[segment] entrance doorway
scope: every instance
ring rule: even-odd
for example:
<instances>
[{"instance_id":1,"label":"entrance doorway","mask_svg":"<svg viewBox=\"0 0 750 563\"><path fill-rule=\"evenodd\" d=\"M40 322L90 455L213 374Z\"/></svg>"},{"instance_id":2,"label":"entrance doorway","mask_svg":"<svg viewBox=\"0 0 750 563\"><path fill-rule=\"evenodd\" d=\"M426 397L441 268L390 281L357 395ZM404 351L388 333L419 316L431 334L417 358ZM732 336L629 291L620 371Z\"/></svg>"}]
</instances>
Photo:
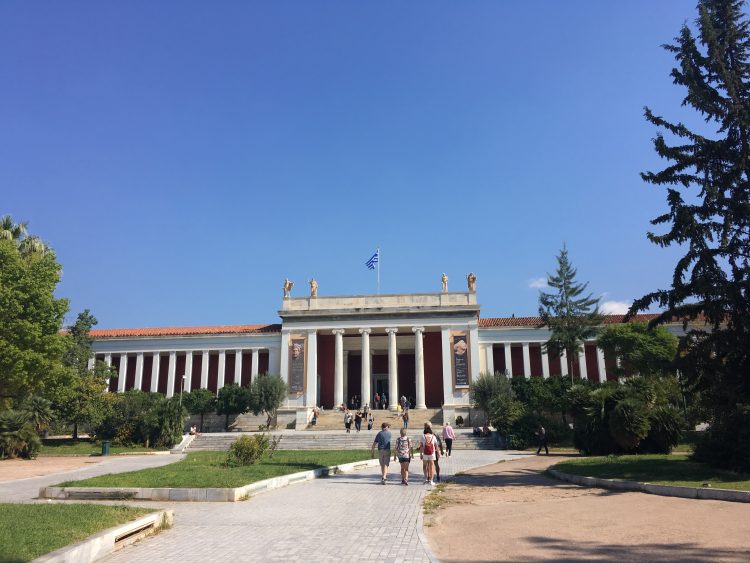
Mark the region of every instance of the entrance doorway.
<instances>
[{"instance_id":1,"label":"entrance doorway","mask_svg":"<svg viewBox=\"0 0 750 563\"><path fill-rule=\"evenodd\" d=\"M372 405L375 408L381 408L375 405L375 395L377 394L382 397L384 392L389 403L391 399L388 387L388 374L373 374L371 377L372 391L371 389Z\"/></svg>"}]
</instances>

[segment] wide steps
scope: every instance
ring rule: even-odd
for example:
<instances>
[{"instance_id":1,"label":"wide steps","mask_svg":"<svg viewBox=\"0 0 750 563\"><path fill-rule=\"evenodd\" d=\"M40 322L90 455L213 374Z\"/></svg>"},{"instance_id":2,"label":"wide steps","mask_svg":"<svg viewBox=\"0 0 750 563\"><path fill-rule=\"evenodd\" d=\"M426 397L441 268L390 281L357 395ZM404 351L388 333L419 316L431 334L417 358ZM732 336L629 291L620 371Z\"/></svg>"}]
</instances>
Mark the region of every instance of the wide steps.
<instances>
[{"instance_id":1,"label":"wide steps","mask_svg":"<svg viewBox=\"0 0 750 563\"><path fill-rule=\"evenodd\" d=\"M309 425L304 429L298 430L342 430L344 427L344 412L337 410L331 410L320 413L316 425ZM411 409L410 412L409 424L410 428L422 428L424 423L428 421L435 425L442 425L442 409L431 409ZM400 416L394 411L386 410L371 410L374 418L374 428L379 429L382 422L386 421L390 422L393 428L400 428L402 424ZM366 428L367 422L363 418L363 428Z\"/></svg>"},{"instance_id":2,"label":"wide steps","mask_svg":"<svg viewBox=\"0 0 750 563\"><path fill-rule=\"evenodd\" d=\"M283 436L278 449L285 450L332 450L355 449L370 449L377 431L374 429L370 431L364 430L359 433L354 432L347 434L343 432L273 432L273 436ZM188 448L188 451L226 451L234 440L246 433L231 432L227 433L203 434L196 437ZM473 437L468 431L464 433L457 431L457 437L453 445L453 450L478 449L495 449L495 443L493 437ZM421 435L421 429L412 429L408 434L416 443ZM392 431L395 438L398 434L398 427ZM258 433L247 433L253 435Z\"/></svg>"}]
</instances>

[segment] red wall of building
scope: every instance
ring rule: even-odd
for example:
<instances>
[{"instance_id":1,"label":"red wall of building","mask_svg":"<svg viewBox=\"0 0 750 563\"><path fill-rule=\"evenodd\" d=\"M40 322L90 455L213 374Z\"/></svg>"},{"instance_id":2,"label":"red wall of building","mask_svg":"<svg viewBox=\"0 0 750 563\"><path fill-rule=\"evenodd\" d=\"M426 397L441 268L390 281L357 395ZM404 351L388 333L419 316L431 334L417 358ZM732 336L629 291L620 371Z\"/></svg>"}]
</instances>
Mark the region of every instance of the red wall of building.
<instances>
[{"instance_id":1,"label":"red wall of building","mask_svg":"<svg viewBox=\"0 0 750 563\"><path fill-rule=\"evenodd\" d=\"M541 346L537 345L530 345L529 348L530 359L531 377L543 377L543 372L541 350Z\"/></svg>"},{"instance_id":2,"label":"red wall of building","mask_svg":"<svg viewBox=\"0 0 750 563\"><path fill-rule=\"evenodd\" d=\"M234 384L234 371L236 359L234 351L226 353L225 362L225 385Z\"/></svg>"},{"instance_id":3,"label":"red wall of building","mask_svg":"<svg viewBox=\"0 0 750 563\"><path fill-rule=\"evenodd\" d=\"M506 369L505 360L504 345L493 345L493 357L494 369L495 373L504 373Z\"/></svg>"},{"instance_id":4,"label":"red wall of building","mask_svg":"<svg viewBox=\"0 0 750 563\"><path fill-rule=\"evenodd\" d=\"M144 391L150 391L151 379L151 374L153 366L153 355L149 353L144 355L143 366L143 372L142 385L141 389Z\"/></svg>"},{"instance_id":5,"label":"red wall of building","mask_svg":"<svg viewBox=\"0 0 750 563\"><path fill-rule=\"evenodd\" d=\"M347 390L348 396L344 398L348 406L350 398L356 395L357 396L361 397L361 356L349 353L348 357L347 378ZM361 405L355 405L358 407Z\"/></svg>"},{"instance_id":6,"label":"red wall of building","mask_svg":"<svg viewBox=\"0 0 750 563\"><path fill-rule=\"evenodd\" d=\"M167 390L169 361L169 354L161 354L160 357L159 373L158 388L158 393L166 394Z\"/></svg>"},{"instance_id":7,"label":"red wall of building","mask_svg":"<svg viewBox=\"0 0 750 563\"><path fill-rule=\"evenodd\" d=\"M585 352L587 372L588 379L592 381L599 381L599 375L598 371L597 360L596 345L588 345L588 343L585 347Z\"/></svg>"},{"instance_id":8,"label":"red wall of building","mask_svg":"<svg viewBox=\"0 0 750 563\"><path fill-rule=\"evenodd\" d=\"M440 332L426 332L424 335L424 360L425 382L425 401L427 407L436 408L441 407L444 399L443 390L442 341Z\"/></svg>"},{"instance_id":9,"label":"red wall of building","mask_svg":"<svg viewBox=\"0 0 750 563\"><path fill-rule=\"evenodd\" d=\"M267 374L269 371L269 352L265 351L261 351L259 354L259 369L258 374ZM274 375L281 375L279 374L271 374Z\"/></svg>"},{"instance_id":10,"label":"red wall of building","mask_svg":"<svg viewBox=\"0 0 750 563\"><path fill-rule=\"evenodd\" d=\"M327 409L333 408L334 394L333 388L334 384L335 356L335 339L334 335L328 335L318 334L317 339L317 351L318 373L320 376L320 401L323 407Z\"/></svg>"},{"instance_id":11,"label":"red wall of building","mask_svg":"<svg viewBox=\"0 0 750 563\"><path fill-rule=\"evenodd\" d=\"M192 366L191 389L192 390L200 388L201 377L202 357L202 353L198 353L194 352L193 355Z\"/></svg>"},{"instance_id":12,"label":"red wall of building","mask_svg":"<svg viewBox=\"0 0 750 563\"><path fill-rule=\"evenodd\" d=\"M210 354L209 357L208 384L208 389L212 391L215 395L217 393L218 379L218 361L219 359L218 354Z\"/></svg>"},{"instance_id":13,"label":"red wall of building","mask_svg":"<svg viewBox=\"0 0 750 563\"><path fill-rule=\"evenodd\" d=\"M615 372L615 368L617 367L616 363L616 359L605 352L605 367L608 381L617 381L617 376Z\"/></svg>"},{"instance_id":14,"label":"red wall of building","mask_svg":"<svg viewBox=\"0 0 750 563\"><path fill-rule=\"evenodd\" d=\"M399 396L406 396L414 400L416 396L415 381L415 354L398 354L398 386Z\"/></svg>"},{"instance_id":15,"label":"red wall of building","mask_svg":"<svg viewBox=\"0 0 750 563\"><path fill-rule=\"evenodd\" d=\"M511 353L512 373L514 377L524 377L523 356L523 350L521 346L511 346Z\"/></svg>"},{"instance_id":16,"label":"red wall of building","mask_svg":"<svg viewBox=\"0 0 750 563\"><path fill-rule=\"evenodd\" d=\"M560 357L555 354L551 352L548 355L549 364L550 372L550 376L554 375L559 376L562 374L561 367L561 361Z\"/></svg>"},{"instance_id":17,"label":"red wall of building","mask_svg":"<svg viewBox=\"0 0 750 563\"><path fill-rule=\"evenodd\" d=\"M186 365L186 354L178 354L176 358L176 367L173 394L178 395L182 391L184 383L182 378L186 371L185 367Z\"/></svg>"},{"instance_id":18,"label":"red wall of building","mask_svg":"<svg viewBox=\"0 0 750 563\"><path fill-rule=\"evenodd\" d=\"M243 352L242 355L241 380L241 386L245 387L249 386L251 382L252 364L252 352Z\"/></svg>"}]
</instances>

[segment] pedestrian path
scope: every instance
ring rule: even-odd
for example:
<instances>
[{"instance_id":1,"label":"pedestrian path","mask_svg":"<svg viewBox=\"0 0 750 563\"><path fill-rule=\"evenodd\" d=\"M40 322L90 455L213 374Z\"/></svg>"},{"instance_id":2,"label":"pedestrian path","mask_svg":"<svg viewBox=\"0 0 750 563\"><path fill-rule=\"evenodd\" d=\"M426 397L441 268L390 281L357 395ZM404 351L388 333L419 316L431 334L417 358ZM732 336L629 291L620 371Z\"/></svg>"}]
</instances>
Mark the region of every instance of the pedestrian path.
<instances>
[{"instance_id":1,"label":"pedestrian path","mask_svg":"<svg viewBox=\"0 0 750 563\"><path fill-rule=\"evenodd\" d=\"M166 455L133 455L105 457L91 457L92 464L80 468L42 476L0 482L0 502L26 503L35 502L40 488L57 484L64 481L77 480L112 473L121 473L153 467L158 467L184 459L184 454L168 454ZM33 459L27 463L34 463Z\"/></svg>"},{"instance_id":2,"label":"pedestrian path","mask_svg":"<svg viewBox=\"0 0 750 563\"><path fill-rule=\"evenodd\" d=\"M236 503L140 503L148 506L172 508L175 512L175 524L173 529L128 547L108 558L110 562L174 561L183 563L213 561L328 561L419 562L430 561L421 539L421 500L430 488L422 484L421 464L418 458L411 463L409 487L400 485L399 465L391 462L389 482L385 487L380 484L378 467L291 486ZM446 478L464 470L526 455L494 451L459 451L441 462L442 476Z\"/></svg>"}]
</instances>

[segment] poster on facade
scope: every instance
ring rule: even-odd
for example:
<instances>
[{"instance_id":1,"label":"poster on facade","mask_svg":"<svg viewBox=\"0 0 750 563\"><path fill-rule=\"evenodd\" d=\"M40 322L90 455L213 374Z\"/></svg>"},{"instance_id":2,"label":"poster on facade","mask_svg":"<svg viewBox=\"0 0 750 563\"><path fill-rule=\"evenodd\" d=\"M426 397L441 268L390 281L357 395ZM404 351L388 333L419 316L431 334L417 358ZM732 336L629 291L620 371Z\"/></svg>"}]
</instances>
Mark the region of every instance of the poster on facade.
<instances>
[{"instance_id":1,"label":"poster on facade","mask_svg":"<svg viewBox=\"0 0 750 563\"><path fill-rule=\"evenodd\" d=\"M459 333L452 333L451 340L453 371L453 379L455 387L468 387L470 382L469 357L469 353L468 338L465 332Z\"/></svg>"},{"instance_id":2,"label":"poster on facade","mask_svg":"<svg viewBox=\"0 0 750 563\"><path fill-rule=\"evenodd\" d=\"M293 335L290 339L289 352L289 394L300 394L304 393L304 387L306 368L305 362L306 356L306 338Z\"/></svg>"}]
</instances>

